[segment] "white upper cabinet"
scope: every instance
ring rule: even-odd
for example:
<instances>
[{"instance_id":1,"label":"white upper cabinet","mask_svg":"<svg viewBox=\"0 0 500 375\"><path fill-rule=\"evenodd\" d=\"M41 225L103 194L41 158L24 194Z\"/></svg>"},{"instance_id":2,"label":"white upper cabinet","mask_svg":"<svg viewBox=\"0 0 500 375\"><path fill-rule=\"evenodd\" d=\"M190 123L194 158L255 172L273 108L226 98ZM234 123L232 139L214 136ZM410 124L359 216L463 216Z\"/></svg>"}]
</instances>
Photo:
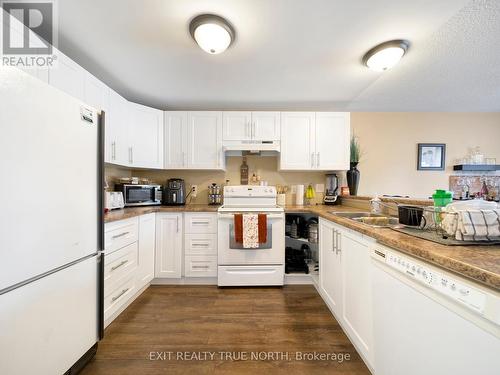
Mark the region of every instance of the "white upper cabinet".
<instances>
[{"instance_id":1,"label":"white upper cabinet","mask_svg":"<svg viewBox=\"0 0 500 375\"><path fill-rule=\"evenodd\" d=\"M106 162L127 166L131 165L129 124L128 105L128 101L113 90L110 89L109 100L109 112L106 118L106 129L105 133L106 139L105 149L106 155Z\"/></svg>"},{"instance_id":2,"label":"white upper cabinet","mask_svg":"<svg viewBox=\"0 0 500 375\"><path fill-rule=\"evenodd\" d=\"M315 168L322 170L345 170L349 169L349 165L350 157L349 153L350 133L350 114L343 112L316 112L315 135Z\"/></svg>"},{"instance_id":3,"label":"white upper cabinet","mask_svg":"<svg viewBox=\"0 0 500 375\"><path fill-rule=\"evenodd\" d=\"M85 103L99 110L107 112L109 111L110 89L102 82L91 74L85 71L84 80L84 97L83 99Z\"/></svg>"},{"instance_id":4,"label":"white upper cabinet","mask_svg":"<svg viewBox=\"0 0 500 375\"><path fill-rule=\"evenodd\" d=\"M281 112L281 142L280 165L280 169L285 170L306 170L314 168L314 155L315 151L314 144L314 140L315 112Z\"/></svg>"},{"instance_id":5,"label":"white upper cabinet","mask_svg":"<svg viewBox=\"0 0 500 375\"><path fill-rule=\"evenodd\" d=\"M128 105L128 112L130 117L129 122L130 165L133 167L144 168L163 168L163 111L155 109L138 104L129 102Z\"/></svg>"},{"instance_id":6,"label":"white upper cabinet","mask_svg":"<svg viewBox=\"0 0 500 375\"><path fill-rule=\"evenodd\" d=\"M188 130L187 165L189 169L225 169L224 155L222 151L222 112L212 111L192 111L188 113Z\"/></svg>"},{"instance_id":7,"label":"white upper cabinet","mask_svg":"<svg viewBox=\"0 0 500 375\"><path fill-rule=\"evenodd\" d=\"M232 141L251 140L251 112L235 111L230 112L223 112L223 141Z\"/></svg>"},{"instance_id":8,"label":"white upper cabinet","mask_svg":"<svg viewBox=\"0 0 500 375\"><path fill-rule=\"evenodd\" d=\"M57 64L49 69L49 84L60 89L70 95L81 100L84 100L84 96L85 75L86 71L72 60L61 52L54 48L53 52L57 57Z\"/></svg>"},{"instance_id":9,"label":"white upper cabinet","mask_svg":"<svg viewBox=\"0 0 500 375\"><path fill-rule=\"evenodd\" d=\"M187 130L188 112L184 111L166 111L164 114L164 169L182 169L187 168L187 154L188 142L187 138L188 134Z\"/></svg>"},{"instance_id":10,"label":"white upper cabinet","mask_svg":"<svg viewBox=\"0 0 500 375\"><path fill-rule=\"evenodd\" d=\"M280 170L345 170L349 168L349 153L350 119L349 113L323 112L282 112L281 117L281 145Z\"/></svg>"},{"instance_id":11,"label":"white upper cabinet","mask_svg":"<svg viewBox=\"0 0 500 375\"><path fill-rule=\"evenodd\" d=\"M252 131L253 129L252 138L254 140L265 141L280 140L280 112L269 112L265 111L263 112L252 112Z\"/></svg>"},{"instance_id":12,"label":"white upper cabinet","mask_svg":"<svg viewBox=\"0 0 500 375\"><path fill-rule=\"evenodd\" d=\"M223 112L223 141L272 141L280 139L280 112L255 112L233 111Z\"/></svg>"}]
</instances>

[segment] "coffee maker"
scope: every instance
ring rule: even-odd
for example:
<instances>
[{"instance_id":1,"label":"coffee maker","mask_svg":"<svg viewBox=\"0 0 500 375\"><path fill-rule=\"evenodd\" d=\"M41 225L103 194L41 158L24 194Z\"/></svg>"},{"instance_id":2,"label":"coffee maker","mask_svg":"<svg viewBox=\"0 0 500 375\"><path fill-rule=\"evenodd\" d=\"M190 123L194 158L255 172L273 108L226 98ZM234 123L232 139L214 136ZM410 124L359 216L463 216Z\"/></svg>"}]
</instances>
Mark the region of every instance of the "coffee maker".
<instances>
[{"instance_id":1,"label":"coffee maker","mask_svg":"<svg viewBox=\"0 0 500 375\"><path fill-rule=\"evenodd\" d=\"M163 205L171 206L178 205L185 205L186 202L185 183L183 179L174 178L172 179L168 179L164 186L163 197Z\"/></svg>"},{"instance_id":2,"label":"coffee maker","mask_svg":"<svg viewBox=\"0 0 500 375\"><path fill-rule=\"evenodd\" d=\"M324 204L329 205L337 204L339 203L338 198L338 179L337 175L332 173L333 174L326 174L326 186L324 198Z\"/></svg>"}]
</instances>

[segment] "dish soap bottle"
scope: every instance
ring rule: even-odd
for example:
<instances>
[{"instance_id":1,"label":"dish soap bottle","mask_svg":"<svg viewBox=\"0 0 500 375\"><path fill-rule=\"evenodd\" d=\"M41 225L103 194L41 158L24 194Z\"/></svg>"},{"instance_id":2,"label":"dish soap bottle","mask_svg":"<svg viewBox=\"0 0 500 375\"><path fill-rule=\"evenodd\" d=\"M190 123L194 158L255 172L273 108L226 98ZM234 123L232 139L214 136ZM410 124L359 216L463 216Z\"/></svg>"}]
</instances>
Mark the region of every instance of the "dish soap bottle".
<instances>
[{"instance_id":1,"label":"dish soap bottle","mask_svg":"<svg viewBox=\"0 0 500 375\"><path fill-rule=\"evenodd\" d=\"M246 157L243 157L242 165L240 167L240 184L243 185L248 185L248 171L249 169L247 164Z\"/></svg>"},{"instance_id":2,"label":"dish soap bottle","mask_svg":"<svg viewBox=\"0 0 500 375\"><path fill-rule=\"evenodd\" d=\"M313 187L312 184L309 184L306 190L306 197L308 204L311 204L312 199L316 198L315 197L315 192Z\"/></svg>"}]
</instances>

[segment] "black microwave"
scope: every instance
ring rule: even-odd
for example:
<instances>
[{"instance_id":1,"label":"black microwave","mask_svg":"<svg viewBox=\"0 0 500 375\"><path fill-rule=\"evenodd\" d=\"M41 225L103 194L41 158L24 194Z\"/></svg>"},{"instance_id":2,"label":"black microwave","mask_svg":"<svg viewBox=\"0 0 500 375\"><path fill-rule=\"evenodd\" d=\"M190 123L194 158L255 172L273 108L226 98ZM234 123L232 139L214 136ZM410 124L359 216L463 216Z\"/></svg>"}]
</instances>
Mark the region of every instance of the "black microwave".
<instances>
[{"instance_id":1,"label":"black microwave","mask_svg":"<svg viewBox=\"0 0 500 375\"><path fill-rule=\"evenodd\" d=\"M160 205L162 200L162 189L161 185L150 185L128 184L123 184L115 184L115 190L123 193L124 201L124 206L135 206L156 205Z\"/></svg>"}]
</instances>

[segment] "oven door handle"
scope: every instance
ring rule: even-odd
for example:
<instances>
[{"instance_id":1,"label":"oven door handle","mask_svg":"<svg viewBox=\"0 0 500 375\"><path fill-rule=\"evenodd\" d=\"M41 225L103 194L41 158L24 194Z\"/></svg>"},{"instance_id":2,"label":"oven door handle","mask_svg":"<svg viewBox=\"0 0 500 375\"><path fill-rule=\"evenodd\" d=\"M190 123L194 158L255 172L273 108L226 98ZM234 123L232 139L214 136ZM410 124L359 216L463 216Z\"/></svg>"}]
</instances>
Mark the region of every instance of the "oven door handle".
<instances>
[{"instance_id":1,"label":"oven door handle","mask_svg":"<svg viewBox=\"0 0 500 375\"><path fill-rule=\"evenodd\" d=\"M267 218L270 219L283 219L283 215L281 214L267 214ZM218 218L223 219L232 219L234 218L234 214L220 214L219 213Z\"/></svg>"}]
</instances>

